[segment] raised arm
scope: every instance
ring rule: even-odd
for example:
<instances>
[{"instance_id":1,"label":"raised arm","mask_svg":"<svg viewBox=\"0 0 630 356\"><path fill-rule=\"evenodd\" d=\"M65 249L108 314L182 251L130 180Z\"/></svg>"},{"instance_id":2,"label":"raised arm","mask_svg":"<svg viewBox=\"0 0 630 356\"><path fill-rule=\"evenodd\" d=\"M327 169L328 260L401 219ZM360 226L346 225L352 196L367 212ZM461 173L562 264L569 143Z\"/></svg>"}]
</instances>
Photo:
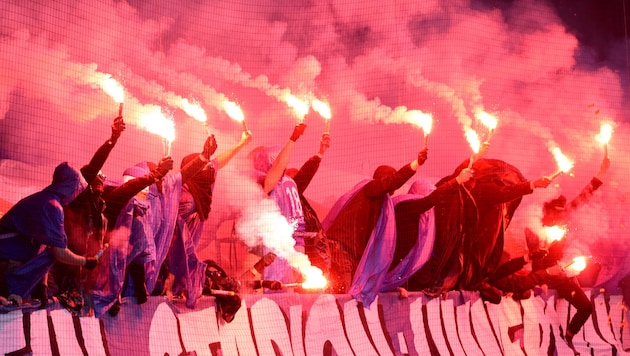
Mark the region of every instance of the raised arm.
<instances>
[{"instance_id":1,"label":"raised arm","mask_svg":"<svg viewBox=\"0 0 630 356\"><path fill-rule=\"evenodd\" d=\"M251 142L252 136L251 132L249 131L243 131L240 141L234 146L228 150L218 155L216 158L218 162L218 169L222 168L229 163L232 158L245 146L250 142Z\"/></svg>"},{"instance_id":2,"label":"raised arm","mask_svg":"<svg viewBox=\"0 0 630 356\"><path fill-rule=\"evenodd\" d=\"M270 193L279 181L283 174L289 162L294 149L295 142L303 133L307 125L303 124L296 125L290 139L287 141L274 161L265 178L263 184L263 189L266 194Z\"/></svg>"},{"instance_id":3,"label":"raised arm","mask_svg":"<svg viewBox=\"0 0 630 356\"><path fill-rule=\"evenodd\" d=\"M89 163L81 169L81 172L87 182L90 183L94 180L103 166L121 134L125 129L125 124L122 117L120 116L116 118L111 126L111 137L102 145L99 148L95 153Z\"/></svg>"}]
</instances>

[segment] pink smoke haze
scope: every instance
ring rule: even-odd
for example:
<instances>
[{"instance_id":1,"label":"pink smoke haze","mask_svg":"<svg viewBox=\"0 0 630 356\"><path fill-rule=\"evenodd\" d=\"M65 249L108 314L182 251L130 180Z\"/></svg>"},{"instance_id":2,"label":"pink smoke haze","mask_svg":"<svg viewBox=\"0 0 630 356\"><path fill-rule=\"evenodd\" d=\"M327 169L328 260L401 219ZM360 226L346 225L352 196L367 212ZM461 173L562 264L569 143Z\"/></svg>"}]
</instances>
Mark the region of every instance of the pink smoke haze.
<instances>
[{"instance_id":1,"label":"pink smoke haze","mask_svg":"<svg viewBox=\"0 0 630 356\"><path fill-rule=\"evenodd\" d=\"M549 188L526 195L509 228L505 250L514 256L525 252L524 227L540 228L542 202L561 194L574 198L599 169L605 147L595 139L603 121L614 122L615 128L607 148L612 163L602 185L588 205L575 214L566 236L572 241L564 258L586 255L603 264L601 282L630 273L630 262L625 260L630 243L626 227L630 225L630 192L626 176L630 170L628 75L624 42L611 45L604 60L565 25L551 1L528 0L498 3L490 0L424 1L212 1L17 1L0 0L0 181L1 209L48 184L55 165L66 160L78 166L86 164L100 144L110 137L110 125L118 113L118 104L99 87L98 78L109 75L125 88L124 116L127 127L103 169L111 180L119 180L124 169L142 160L158 161L163 153L162 139L143 128L142 116L159 106L176 121L172 155L177 163L190 152L200 152L208 132L216 135L220 153L238 142L243 127L223 110L226 99L239 105L254 139L219 175L201 255L214 256L221 223L251 214L250 204L264 207L259 189L249 175L248 152L256 146L285 144L298 118L286 102L287 95L321 100L329 104L332 115L330 123L331 147L326 153L319 171L306 193L322 219L333 202L382 163L398 167L412 161L424 144L423 129L409 122L406 114L414 109L433 116L428 159L414 178L440 179L473 154L464 133L473 128L484 142L490 131L475 118L475 112L484 111L498 118L487 157L504 160L518 167L527 178L532 180L558 171L550 148L557 147L576 164L570 172L557 177ZM313 109L303 118L308 127L296 147L290 166L298 167L318 150L325 119ZM206 124L185 113L186 103L198 103L208 116ZM256 228L243 221L242 229Z\"/></svg>"}]
</instances>

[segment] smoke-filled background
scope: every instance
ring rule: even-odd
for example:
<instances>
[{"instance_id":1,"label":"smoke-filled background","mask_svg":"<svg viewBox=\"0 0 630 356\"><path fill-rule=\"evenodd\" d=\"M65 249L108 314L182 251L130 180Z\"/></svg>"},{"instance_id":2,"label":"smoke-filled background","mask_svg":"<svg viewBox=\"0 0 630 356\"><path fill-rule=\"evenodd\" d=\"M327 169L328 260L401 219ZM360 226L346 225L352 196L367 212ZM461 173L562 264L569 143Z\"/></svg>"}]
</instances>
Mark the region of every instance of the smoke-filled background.
<instances>
[{"instance_id":1,"label":"smoke-filled background","mask_svg":"<svg viewBox=\"0 0 630 356\"><path fill-rule=\"evenodd\" d=\"M124 169L142 160L158 161L165 151L162 137L148 131L146 113L160 111L174 120L175 136L171 150L177 165L186 154L201 151L208 131L216 135L220 153L239 142L242 126L226 114L223 104L227 99L241 106L254 139L230 164L219 172L211 214L199 253L205 258L242 260L239 250L220 251L232 234L231 219L261 198L251 177L247 153L259 145L284 145L299 117L289 105L289 94L299 98L316 97L329 103L332 114L330 125L332 144L306 194L323 218L334 201L382 163L399 167L413 160L423 144L423 130L409 122L409 111L416 110L433 115L433 128L428 140L429 159L414 177L436 180L449 173L472 152L463 132L472 127L484 140L489 132L473 115L483 109L499 118L488 156L515 164L529 180L553 174L558 168L549 148L556 147L576 163L570 174L559 176L550 187L525 197L510 226L506 250L514 256L525 252L524 226L539 228L542 202L561 194L574 198L597 171L603 156L603 145L595 139L603 120L616 123L608 149L612 164L600 189L586 206L573 216L566 259L579 255L591 255L604 266L599 281L610 285L630 271L630 261L625 261L630 241L626 228L630 219L628 175L630 168L628 86L629 71L625 0L594 1L529 0L385 1L363 0L300 1L198 0L137 1L51 1L19 2L2 0L0 13L0 211L49 183L54 166L65 160L79 167L87 163L99 145L109 138L111 122L118 112L118 105L99 85L110 76L125 87L123 116L128 125L103 170L111 181L119 180ZM303 118L308 126L292 157L291 166L298 167L317 150L325 124L322 116L312 110ZM201 123L182 102L200 105L207 117L207 124Z\"/></svg>"}]
</instances>

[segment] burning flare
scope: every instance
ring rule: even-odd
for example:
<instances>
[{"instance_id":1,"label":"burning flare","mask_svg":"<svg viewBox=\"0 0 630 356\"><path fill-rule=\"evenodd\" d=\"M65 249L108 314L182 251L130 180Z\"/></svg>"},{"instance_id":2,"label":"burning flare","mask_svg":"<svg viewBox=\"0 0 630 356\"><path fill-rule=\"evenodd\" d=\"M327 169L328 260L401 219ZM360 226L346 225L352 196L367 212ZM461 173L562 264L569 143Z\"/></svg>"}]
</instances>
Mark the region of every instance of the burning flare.
<instances>
[{"instance_id":1,"label":"burning flare","mask_svg":"<svg viewBox=\"0 0 630 356\"><path fill-rule=\"evenodd\" d=\"M304 120L304 118L308 113L310 109L310 106L308 102L301 100L292 94L287 94L284 99L288 106L292 108L296 114L298 118L299 123L302 123Z\"/></svg>"},{"instance_id":2,"label":"burning flare","mask_svg":"<svg viewBox=\"0 0 630 356\"><path fill-rule=\"evenodd\" d=\"M602 122L600 126L600 132L595 137L596 141L603 144L604 145L604 149L605 157L608 157L608 151L607 147L610 140L612 136L613 128L613 124L610 122Z\"/></svg>"},{"instance_id":3,"label":"burning flare","mask_svg":"<svg viewBox=\"0 0 630 356\"><path fill-rule=\"evenodd\" d=\"M566 228L561 226L553 225L555 226L546 226L544 229L546 238L548 242L549 243L553 243L552 242L561 240L564 236L566 233Z\"/></svg>"},{"instance_id":4,"label":"burning flare","mask_svg":"<svg viewBox=\"0 0 630 356\"><path fill-rule=\"evenodd\" d=\"M479 120L481 121L481 123L489 129L488 137L488 141L496 128L496 127L498 123L498 119L495 116L488 113L482 110L475 113L475 117Z\"/></svg>"},{"instance_id":5,"label":"burning flare","mask_svg":"<svg viewBox=\"0 0 630 356\"><path fill-rule=\"evenodd\" d=\"M573 258L572 262L569 263L563 266L564 269L572 272L576 274L578 274L584 270L586 268L587 264L587 257L583 256L580 256Z\"/></svg>"},{"instance_id":6,"label":"burning flare","mask_svg":"<svg viewBox=\"0 0 630 356\"><path fill-rule=\"evenodd\" d=\"M566 173L570 171L574 166L574 162L567 157L563 154L559 147L554 147L549 151L551 151L557 163L558 167L558 171L553 175L551 179L554 179L562 173Z\"/></svg>"},{"instance_id":7,"label":"burning flare","mask_svg":"<svg viewBox=\"0 0 630 356\"><path fill-rule=\"evenodd\" d=\"M411 110L407 112L407 120L411 123L419 127L423 130L424 134L424 146L426 149L427 145L428 137L431 132L433 123L433 118L431 114L425 113L419 110Z\"/></svg>"},{"instance_id":8,"label":"burning flare","mask_svg":"<svg viewBox=\"0 0 630 356\"><path fill-rule=\"evenodd\" d=\"M245 118L244 114L242 110L237 103L227 100L223 101L223 108L227 115L234 120L241 123L242 127L245 132L249 131L247 126L245 122Z\"/></svg>"},{"instance_id":9,"label":"burning flare","mask_svg":"<svg viewBox=\"0 0 630 356\"><path fill-rule=\"evenodd\" d=\"M191 102L185 98L181 100L181 107L187 115L191 117L200 122L205 123L207 122L207 117L206 113L202 107L196 102Z\"/></svg>"},{"instance_id":10,"label":"burning flare","mask_svg":"<svg viewBox=\"0 0 630 356\"><path fill-rule=\"evenodd\" d=\"M141 115L140 116L139 125L146 130L163 138L167 144L165 156L170 156L171 152L171 145L175 138L175 127L173 119L168 117L164 114L159 106L154 106L147 112Z\"/></svg>"},{"instance_id":11,"label":"burning flare","mask_svg":"<svg viewBox=\"0 0 630 356\"><path fill-rule=\"evenodd\" d=\"M329 104L325 102L318 99L313 99L311 103L312 108L324 118L325 122L325 128L324 132L329 134L330 130L330 121L332 116L331 111Z\"/></svg>"},{"instance_id":12,"label":"burning flare","mask_svg":"<svg viewBox=\"0 0 630 356\"><path fill-rule=\"evenodd\" d=\"M122 112L124 99L124 88L114 79L109 74L105 74L103 80L99 83L101 87L105 92L108 95L114 99L119 105L119 109L118 116L122 116Z\"/></svg>"}]
</instances>

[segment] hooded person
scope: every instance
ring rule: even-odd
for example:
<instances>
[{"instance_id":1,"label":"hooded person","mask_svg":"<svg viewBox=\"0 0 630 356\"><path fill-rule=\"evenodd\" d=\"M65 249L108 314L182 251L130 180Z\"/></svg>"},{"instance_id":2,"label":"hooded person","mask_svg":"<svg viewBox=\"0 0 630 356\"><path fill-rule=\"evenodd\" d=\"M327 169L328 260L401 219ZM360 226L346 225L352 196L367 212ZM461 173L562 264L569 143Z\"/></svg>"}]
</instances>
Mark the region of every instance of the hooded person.
<instances>
[{"instance_id":1,"label":"hooded person","mask_svg":"<svg viewBox=\"0 0 630 356\"><path fill-rule=\"evenodd\" d=\"M253 152L253 162L256 178L263 190L276 204L280 212L292 229L295 242L295 251L304 252L305 243L303 233L305 229L305 222L304 215L298 192L298 188L294 180L284 173L291 158L295 143L303 133L306 127L304 123L295 126L291 136L284 146L277 146L257 148ZM266 280L275 280L284 283L296 283L300 277L283 256L278 256L271 264L264 269L262 277ZM263 253L276 252L265 246ZM265 289L265 292L275 292L270 289Z\"/></svg>"},{"instance_id":2,"label":"hooded person","mask_svg":"<svg viewBox=\"0 0 630 356\"><path fill-rule=\"evenodd\" d=\"M0 219L0 294L5 297L11 295L23 298L34 296L45 304L48 298L45 277L55 261L91 269L97 265L97 258L78 256L67 248L67 236L64 230L64 218L63 207L69 204L86 188L87 183L79 171L65 162L58 165L54 171L52 183L41 191L33 194L19 201Z\"/></svg>"},{"instance_id":3,"label":"hooded person","mask_svg":"<svg viewBox=\"0 0 630 356\"><path fill-rule=\"evenodd\" d=\"M435 205L436 235L433 253L425 265L409 279L409 290L424 290L434 294L456 289L474 291L483 291L486 287L493 288L484 282L498 266L503 253L504 233L523 196L533 193L534 189L547 187L551 181L546 176L530 182L526 180L517 168L503 161L492 159L478 159L472 165L474 176L446 199L442 199ZM437 188L450 181L464 169L470 165L467 159L450 175L442 179L436 184Z\"/></svg>"},{"instance_id":4,"label":"hooded person","mask_svg":"<svg viewBox=\"0 0 630 356\"><path fill-rule=\"evenodd\" d=\"M182 181L187 180L205 166L216 148L216 142L209 136L204 145L204 150L179 172L173 172L158 176L152 184L129 200L119 213L113 226L108 232L109 248L108 260L111 273L105 275L99 274L95 296L95 313L98 318L104 311L108 311L115 316L120 308L120 296L129 296L134 295L138 304L144 304L154 287L162 264L166 258L172 239L177 220L177 215L181 194ZM145 161L125 170L123 176L125 181L130 182L136 178L145 177L157 168L154 164Z\"/></svg>"},{"instance_id":5,"label":"hooded person","mask_svg":"<svg viewBox=\"0 0 630 356\"><path fill-rule=\"evenodd\" d=\"M455 193L460 185L468 181L472 176L472 169L466 168L461 171L458 176L441 185L437 188L426 180L420 180L413 182L407 195L400 195L393 198L396 227L396 241L392 264L381 286L381 292L391 291L403 286L410 277L424 265L431 255L435 239L435 221L434 206L440 201Z\"/></svg>"},{"instance_id":6,"label":"hooded person","mask_svg":"<svg viewBox=\"0 0 630 356\"><path fill-rule=\"evenodd\" d=\"M251 141L251 135L250 131L244 131L239 142L228 150L209 160L202 169L188 177L183 177L176 224L173 237L164 266L168 273L164 287L156 287L154 294L158 292L166 294L171 301L173 294L186 293L186 306L190 308L194 307L198 299L202 294L206 264L200 261L197 255L196 250L202 235L205 222L208 218L211 208L213 191L218 170L225 166L245 145ZM181 165L182 172L197 158L198 154L191 154L183 158ZM216 148L216 140L212 134L210 138Z\"/></svg>"},{"instance_id":7,"label":"hooded person","mask_svg":"<svg viewBox=\"0 0 630 356\"><path fill-rule=\"evenodd\" d=\"M107 220L103 214L105 207L105 201L103 195L105 183L105 177L101 170L120 136L125 129L123 117L116 117L111 127L111 137L102 144L94 154L89 163L80 169L82 175L88 183L88 187L75 199L71 203L64 207L64 228L68 238L68 247L72 252L82 256L95 256L103 247L103 240L105 235ZM50 272L49 278L51 293L58 296L63 305L69 295L74 295L82 303L74 308L85 306L81 311L84 316L91 313L92 298L91 294L96 278L96 270L90 271L81 268L61 263L55 263Z\"/></svg>"},{"instance_id":8,"label":"hooded person","mask_svg":"<svg viewBox=\"0 0 630 356\"><path fill-rule=\"evenodd\" d=\"M361 181L348 192L337 200L322 223L329 241L331 256L331 281L334 293L350 293L353 297L368 307L374 300L392 260L395 243L395 230L394 211L391 195L412 177L427 158L426 148L419 152L416 159L398 170L388 166L380 166L374 171L373 178Z\"/></svg>"}]
</instances>

